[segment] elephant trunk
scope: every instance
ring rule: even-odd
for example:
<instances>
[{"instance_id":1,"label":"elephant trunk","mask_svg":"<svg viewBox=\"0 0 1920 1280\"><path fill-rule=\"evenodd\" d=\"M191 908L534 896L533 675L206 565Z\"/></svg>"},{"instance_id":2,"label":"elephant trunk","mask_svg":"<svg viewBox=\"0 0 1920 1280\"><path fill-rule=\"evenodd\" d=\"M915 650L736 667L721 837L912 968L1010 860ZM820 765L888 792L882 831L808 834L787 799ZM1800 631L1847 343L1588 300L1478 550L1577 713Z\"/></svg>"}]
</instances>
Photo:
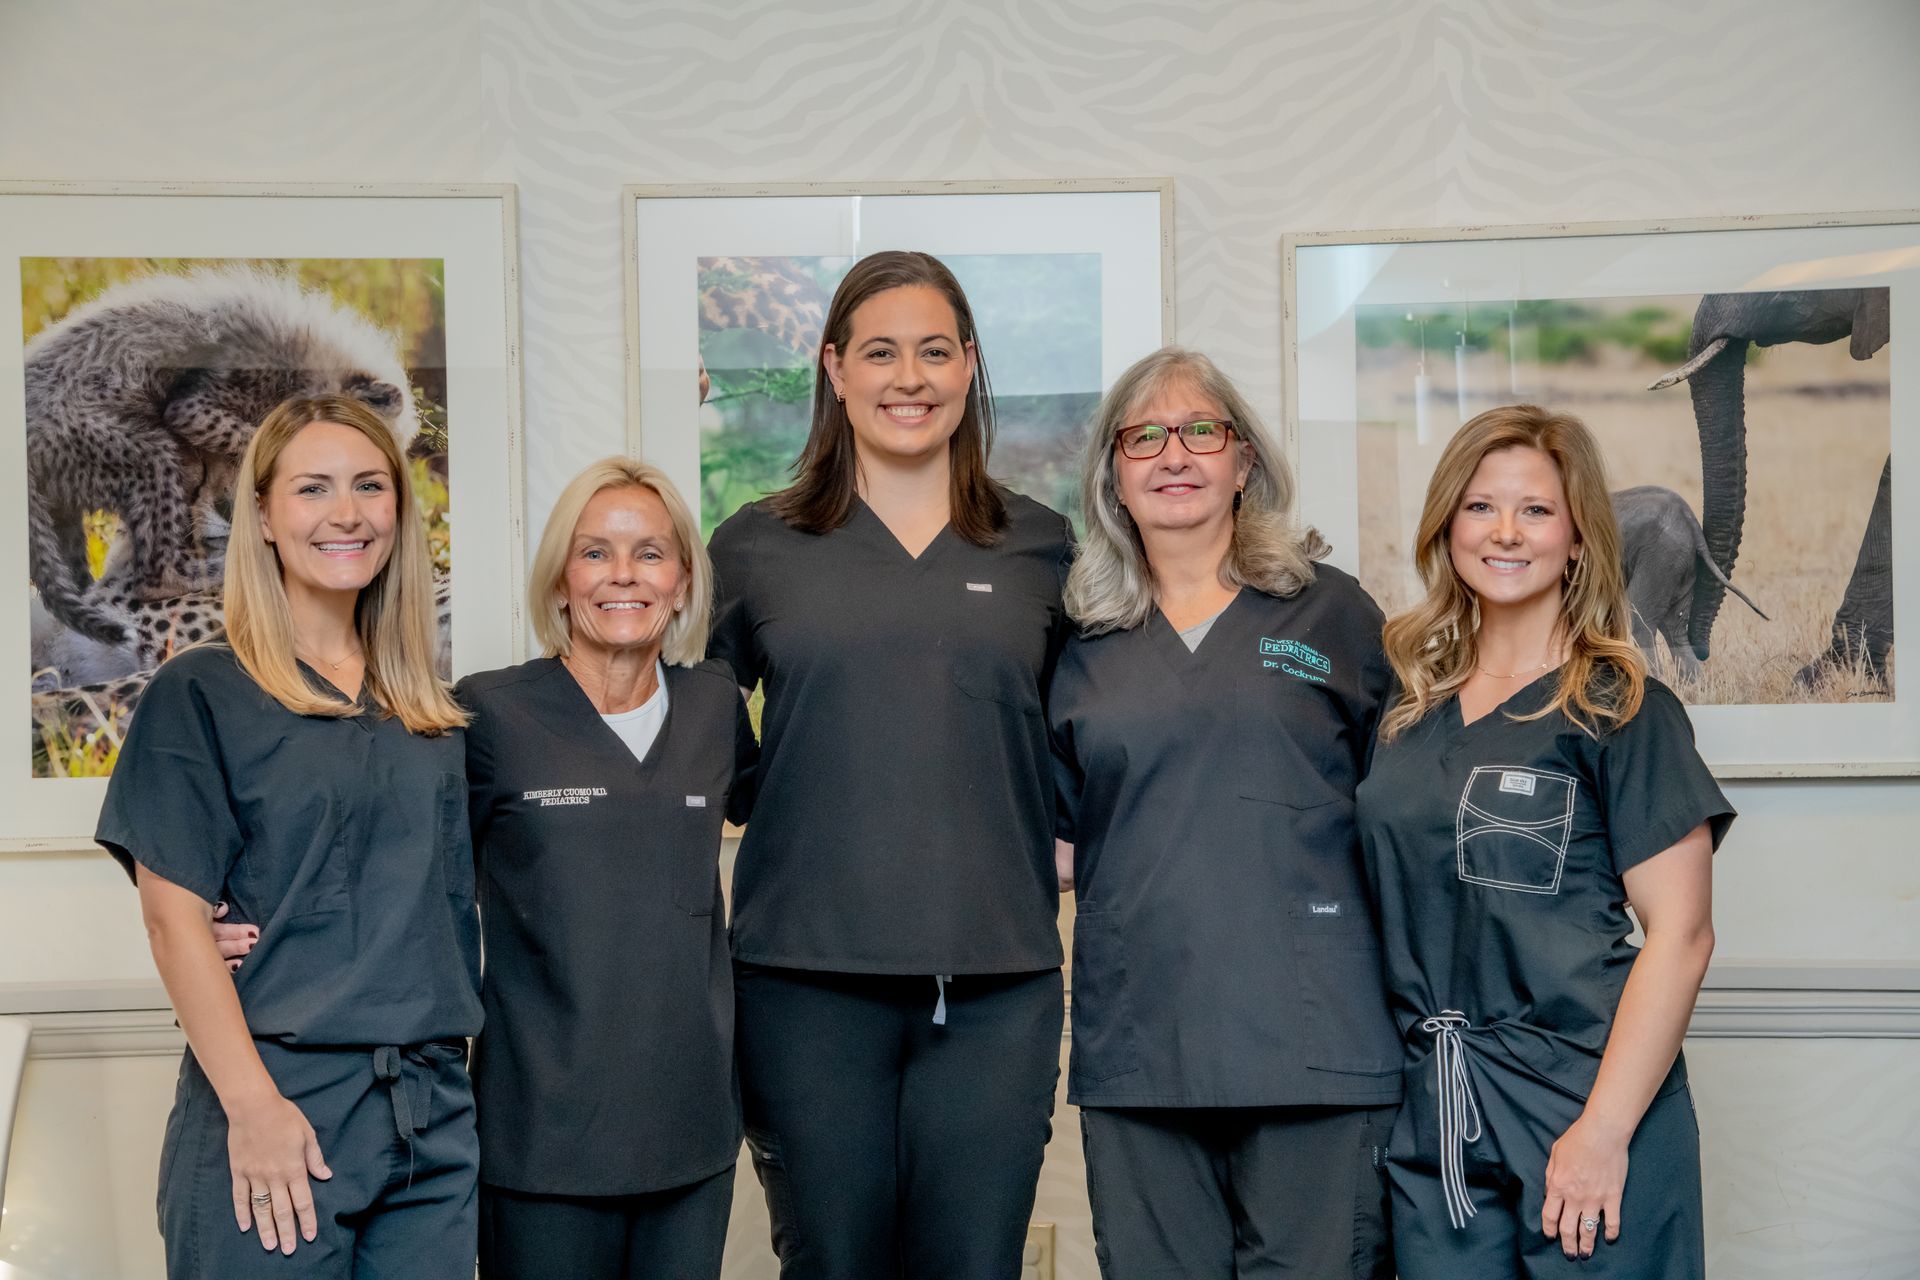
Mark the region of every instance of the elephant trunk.
<instances>
[{"instance_id":1,"label":"elephant trunk","mask_svg":"<svg viewBox=\"0 0 1920 1280\"><path fill-rule=\"evenodd\" d=\"M1700 437L1703 482L1702 525L1709 556L1724 576L1731 576L1741 541L1746 503L1747 453L1744 414L1744 379L1748 341L1731 337L1720 352L1695 371L1688 381ZM1704 661L1710 654L1710 634L1726 592L1718 575L1696 575L1688 624L1688 639L1696 656Z\"/></svg>"}]
</instances>

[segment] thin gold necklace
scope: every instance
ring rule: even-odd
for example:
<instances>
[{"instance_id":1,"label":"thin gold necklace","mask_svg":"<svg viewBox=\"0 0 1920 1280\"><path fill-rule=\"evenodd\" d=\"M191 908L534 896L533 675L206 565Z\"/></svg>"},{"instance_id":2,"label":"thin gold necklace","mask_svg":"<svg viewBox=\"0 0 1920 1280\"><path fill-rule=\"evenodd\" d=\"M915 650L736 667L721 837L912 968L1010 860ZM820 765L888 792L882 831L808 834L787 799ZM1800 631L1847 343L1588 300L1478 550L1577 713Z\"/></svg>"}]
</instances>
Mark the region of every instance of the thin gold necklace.
<instances>
[{"instance_id":1,"label":"thin gold necklace","mask_svg":"<svg viewBox=\"0 0 1920 1280\"><path fill-rule=\"evenodd\" d=\"M1476 662L1477 669L1483 674L1491 678L1500 679L1513 679L1532 674L1546 669L1554 665L1557 660L1555 656L1550 655L1547 660L1536 666L1519 671L1503 674L1490 671Z\"/></svg>"},{"instance_id":2,"label":"thin gold necklace","mask_svg":"<svg viewBox=\"0 0 1920 1280\"><path fill-rule=\"evenodd\" d=\"M338 661L332 661L312 652L304 656L312 658L326 665L332 670L336 672L349 661L362 655L362 650L358 646Z\"/></svg>"}]
</instances>

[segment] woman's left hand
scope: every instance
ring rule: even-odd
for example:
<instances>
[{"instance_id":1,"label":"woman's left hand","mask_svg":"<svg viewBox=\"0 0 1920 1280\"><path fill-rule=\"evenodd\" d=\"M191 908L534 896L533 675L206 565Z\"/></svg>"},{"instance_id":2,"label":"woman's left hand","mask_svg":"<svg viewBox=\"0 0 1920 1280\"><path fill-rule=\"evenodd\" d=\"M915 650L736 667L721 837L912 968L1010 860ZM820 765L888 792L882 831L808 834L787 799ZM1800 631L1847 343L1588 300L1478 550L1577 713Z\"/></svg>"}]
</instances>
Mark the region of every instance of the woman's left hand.
<instances>
[{"instance_id":1,"label":"woman's left hand","mask_svg":"<svg viewBox=\"0 0 1920 1280\"><path fill-rule=\"evenodd\" d=\"M1541 1225L1546 1237L1558 1236L1567 1258L1586 1258L1593 1253L1600 1230L1586 1228L1585 1222L1603 1221L1606 1240L1612 1244L1619 1237L1621 1204L1628 1168L1628 1134L1616 1137L1606 1133L1598 1123L1583 1115L1552 1145L1547 1167Z\"/></svg>"}]
</instances>

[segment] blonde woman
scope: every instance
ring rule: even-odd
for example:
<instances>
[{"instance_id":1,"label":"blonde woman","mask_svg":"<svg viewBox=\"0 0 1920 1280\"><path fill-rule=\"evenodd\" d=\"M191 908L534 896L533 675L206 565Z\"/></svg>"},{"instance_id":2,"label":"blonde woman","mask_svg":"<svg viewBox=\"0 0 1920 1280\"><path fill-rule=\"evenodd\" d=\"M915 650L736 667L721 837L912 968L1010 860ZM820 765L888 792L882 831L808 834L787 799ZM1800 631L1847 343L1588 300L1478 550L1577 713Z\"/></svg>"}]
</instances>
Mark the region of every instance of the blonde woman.
<instances>
[{"instance_id":1,"label":"blonde woman","mask_svg":"<svg viewBox=\"0 0 1920 1280\"><path fill-rule=\"evenodd\" d=\"M427 553L403 461L385 421L348 396L289 400L267 415L242 458L226 570L226 644L187 650L159 668L135 716L109 788L96 837L136 880L157 966L189 1042L163 1149L158 1207L170 1278L392 1275L468 1280L474 1264L477 1148L464 1042L480 1028L479 947L465 809L463 715L434 673ZM243 968L231 979L208 929L218 899L262 936Z\"/></svg>"},{"instance_id":2,"label":"blonde woman","mask_svg":"<svg viewBox=\"0 0 1920 1280\"><path fill-rule=\"evenodd\" d=\"M527 596L543 658L463 679L455 694L473 718L466 732L468 799L484 913L486 1026L473 1056L482 1161L479 1268L483 1280L578 1275L615 1280L657 1274L688 1280L719 1275L741 1129L732 1065L733 991L717 872L722 816L745 821L758 749L741 697L724 665L703 661L711 616L712 571L691 512L663 471L634 459L612 458L591 465L564 488L540 537ZM246 956L256 931L219 924L223 954Z\"/></svg>"},{"instance_id":3,"label":"blonde woman","mask_svg":"<svg viewBox=\"0 0 1920 1280\"><path fill-rule=\"evenodd\" d=\"M1203 1280L1262 1275L1389 1277L1382 1152L1400 1093L1398 1045L1387 1009L1353 813L1353 795L1388 681L1377 608L1350 576L1316 562L1326 544L1291 519L1292 482L1285 462L1243 396L1206 356L1167 347L1122 373L1098 410L1082 465L1087 537L1066 585L1066 606L1081 628L1062 652L1047 701L1060 795L1060 879L1076 887L1069 1099L1078 1104L1099 1262L1107 1280L1175 1276Z\"/></svg>"},{"instance_id":4,"label":"blonde woman","mask_svg":"<svg viewBox=\"0 0 1920 1280\"><path fill-rule=\"evenodd\" d=\"M474 717L467 736L467 768L485 928L487 1028L474 1047L482 1158L480 1273L484 1280L559 1277L718 1277L742 1132L733 1073L733 991L718 867L723 817L745 820L757 749L742 697L725 665L706 661L713 574L692 513L661 470L627 458L610 458L588 467L563 490L542 534L531 574L528 606L545 656L517 667L466 677L456 693Z\"/></svg>"},{"instance_id":5,"label":"blonde woman","mask_svg":"<svg viewBox=\"0 0 1920 1280\"><path fill-rule=\"evenodd\" d=\"M1396 1260L1405 1280L1564 1275L1566 1259L1592 1259L1592 1275L1687 1278L1704 1276L1698 1137L1679 1048L1711 951L1711 855L1735 815L1693 747L1690 724L1677 697L1648 675L1631 639L1618 539L1599 450L1577 419L1523 404L1494 409L1467 423L1445 449L1429 487L1415 547L1426 598L1387 625L1384 642L1402 689L1379 731L1371 772L1359 790L1360 825L1379 899L1390 1000L1406 1047L1406 1103L1389 1150ZM1647 935L1643 948L1629 946L1629 902Z\"/></svg>"}]
</instances>

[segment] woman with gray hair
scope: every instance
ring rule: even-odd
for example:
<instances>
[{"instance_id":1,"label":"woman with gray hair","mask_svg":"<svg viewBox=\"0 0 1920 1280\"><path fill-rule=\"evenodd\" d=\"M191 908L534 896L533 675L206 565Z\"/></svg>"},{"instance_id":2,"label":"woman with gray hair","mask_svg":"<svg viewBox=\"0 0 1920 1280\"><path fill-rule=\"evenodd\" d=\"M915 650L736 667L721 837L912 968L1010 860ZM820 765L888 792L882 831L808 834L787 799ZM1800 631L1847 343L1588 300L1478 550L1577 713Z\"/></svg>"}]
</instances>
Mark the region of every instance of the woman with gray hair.
<instances>
[{"instance_id":1,"label":"woman with gray hair","mask_svg":"<svg viewBox=\"0 0 1920 1280\"><path fill-rule=\"evenodd\" d=\"M1048 699L1060 798L1057 848L1062 887L1076 887L1069 1100L1079 1105L1095 1233L1103 1276L1229 1277L1262 1274L1389 1276L1383 1151L1399 1097L1397 1040L1387 1011L1373 916L1353 820L1353 797L1388 681L1379 610L1350 575L1314 562L1328 551L1317 533L1292 522L1289 468L1241 394L1205 355L1167 347L1126 370L1100 405L1083 457L1084 542L1065 589L1066 608L1080 628L1061 656Z\"/></svg>"}]
</instances>

